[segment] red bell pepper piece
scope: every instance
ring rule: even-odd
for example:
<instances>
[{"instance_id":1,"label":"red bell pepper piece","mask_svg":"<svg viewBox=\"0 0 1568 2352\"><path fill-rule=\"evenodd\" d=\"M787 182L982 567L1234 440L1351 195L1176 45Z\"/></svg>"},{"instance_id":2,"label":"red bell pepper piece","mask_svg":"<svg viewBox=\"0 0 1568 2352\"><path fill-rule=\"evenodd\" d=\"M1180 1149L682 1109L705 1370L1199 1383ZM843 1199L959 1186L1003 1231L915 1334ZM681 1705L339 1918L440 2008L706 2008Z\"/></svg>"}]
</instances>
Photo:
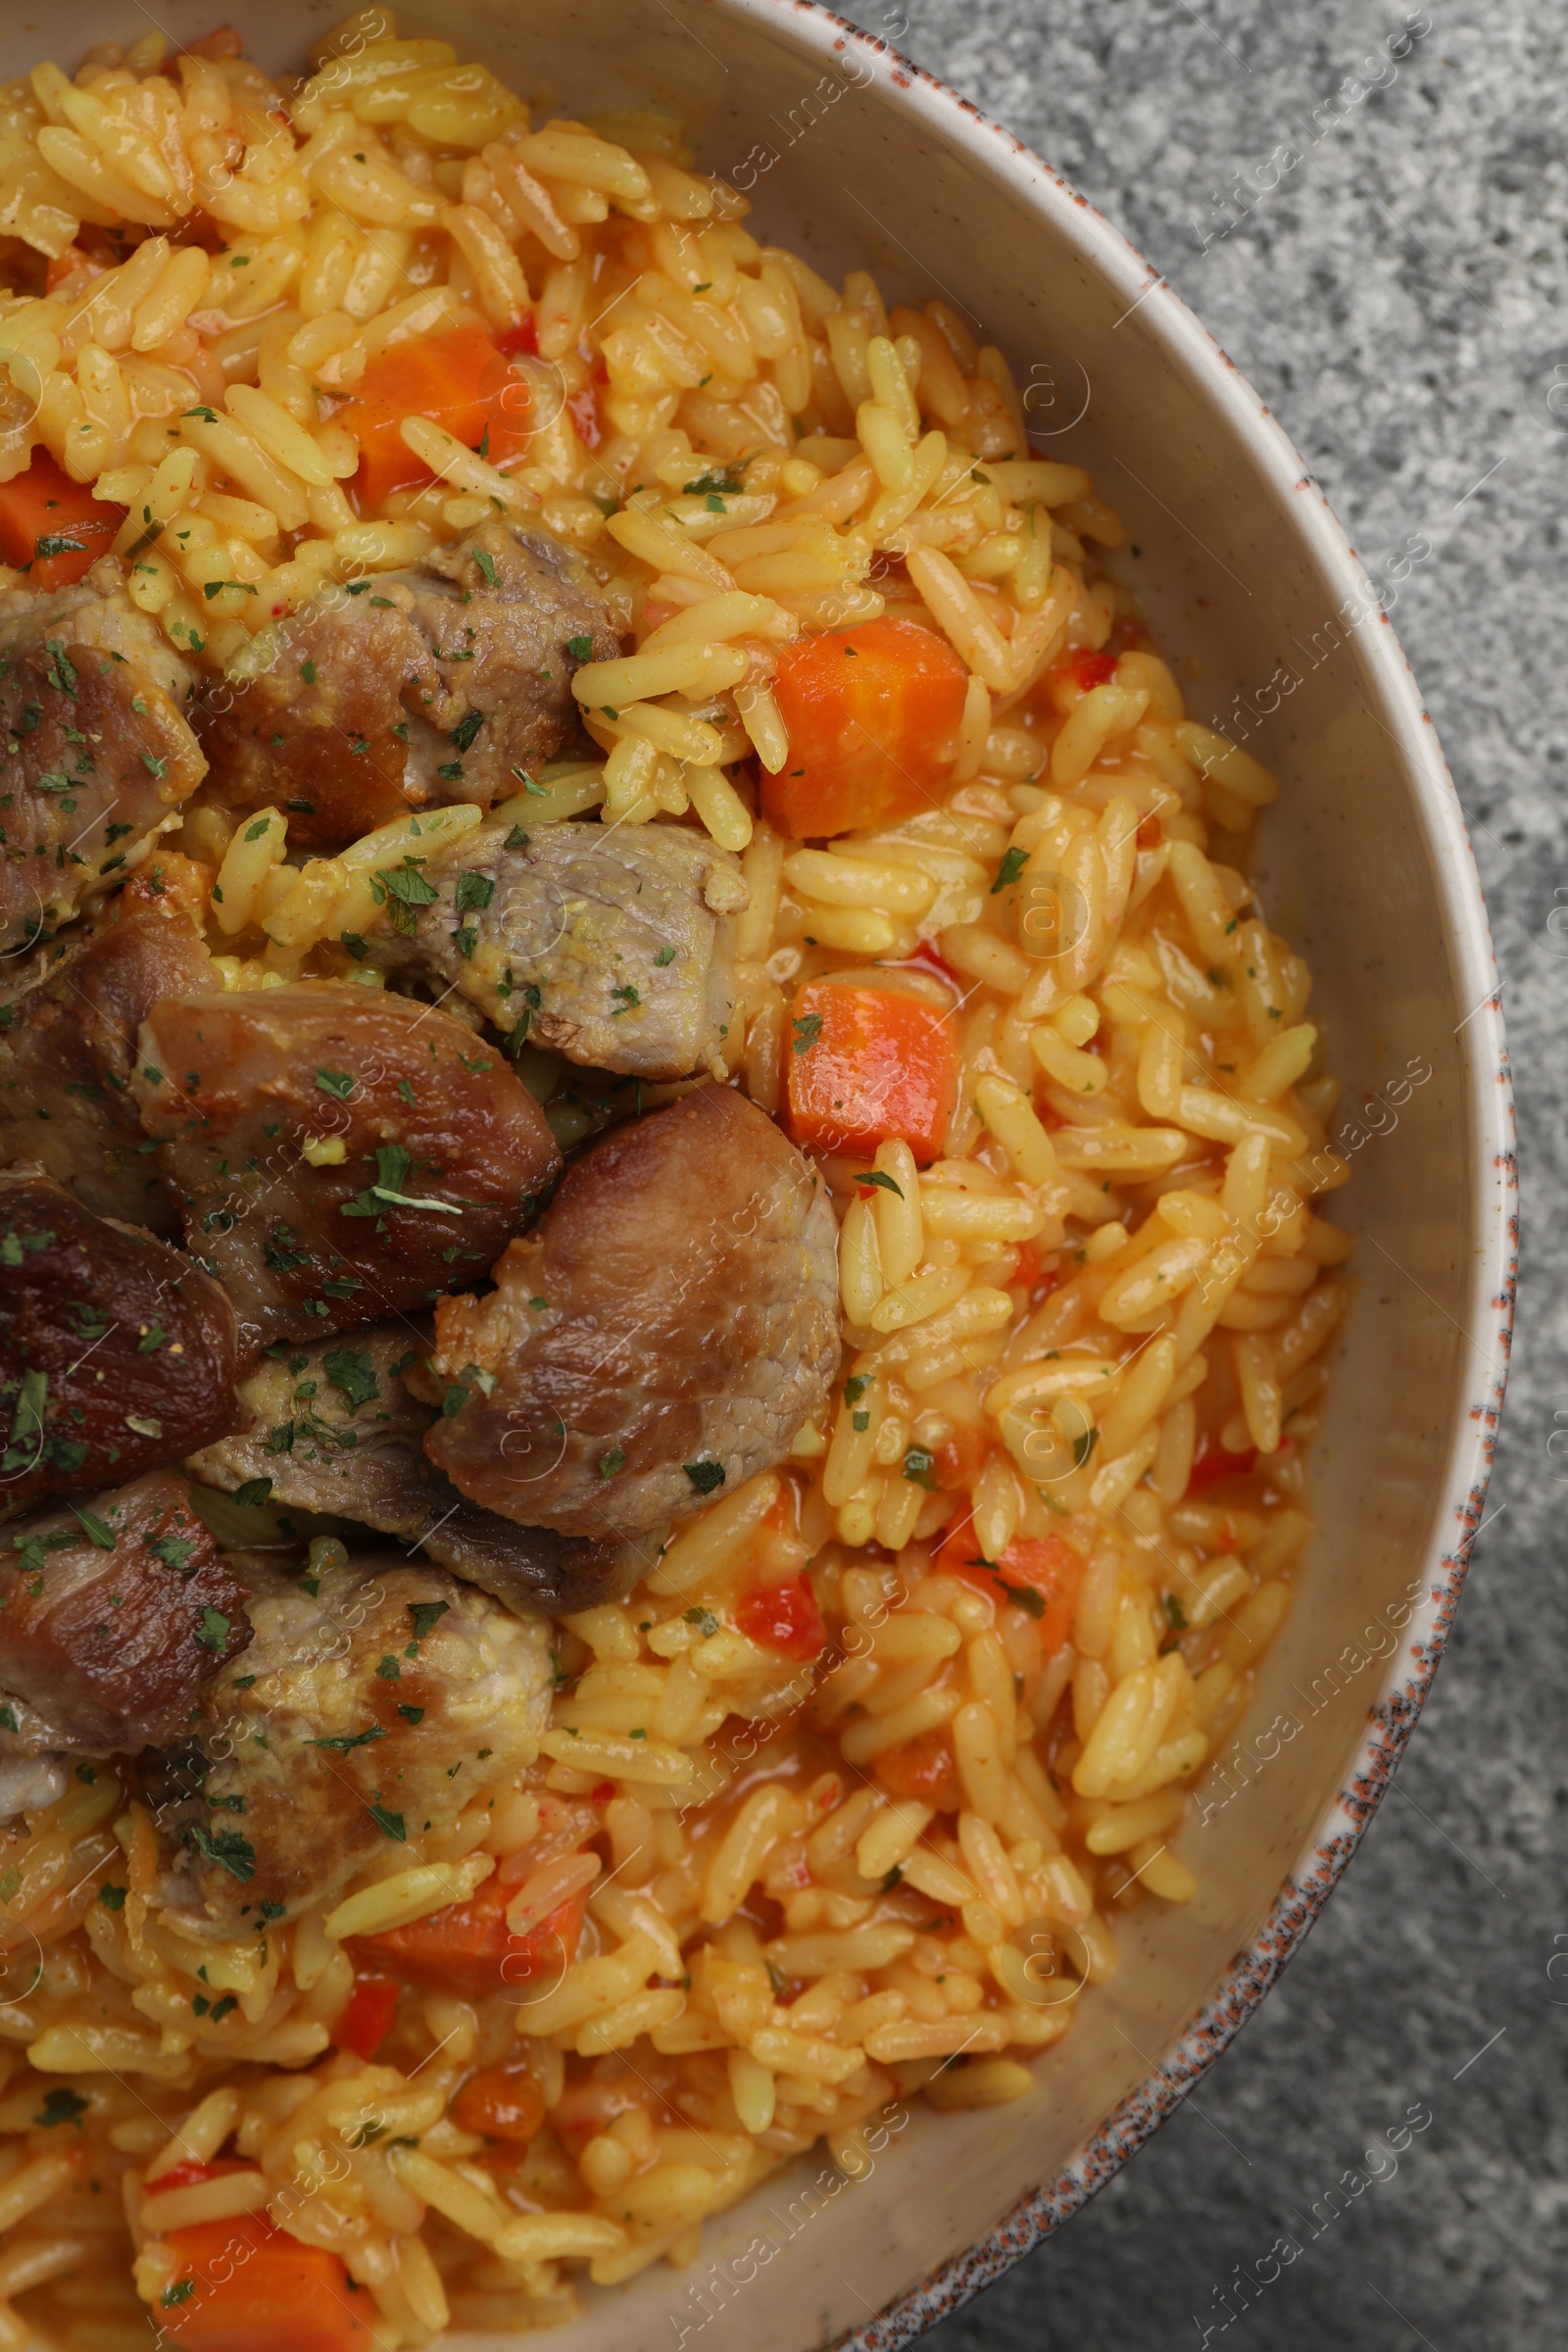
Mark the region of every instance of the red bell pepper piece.
<instances>
[{"instance_id":1,"label":"red bell pepper piece","mask_svg":"<svg viewBox=\"0 0 1568 2352\"><path fill-rule=\"evenodd\" d=\"M755 1589L744 1596L735 1611L736 1628L749 1640L787 1657L805 1662L816 1657L826 1644L827 1632L808 1577L804 1572L796 1581Z\"/></svg>"},{"instance_id":2,"label":"red bell pepper piece","mask_svg":"<svg viewBox=\"0 0 1568 2352\"><path fill-rule=\"evenodd\" d=\"M389 1977L373 1973L358 1973L348 2000L331 2028L334 2044L368 2062L373 2060L392 2025L400 1996L400 1986Z\"/></svg>"}]
</instances>

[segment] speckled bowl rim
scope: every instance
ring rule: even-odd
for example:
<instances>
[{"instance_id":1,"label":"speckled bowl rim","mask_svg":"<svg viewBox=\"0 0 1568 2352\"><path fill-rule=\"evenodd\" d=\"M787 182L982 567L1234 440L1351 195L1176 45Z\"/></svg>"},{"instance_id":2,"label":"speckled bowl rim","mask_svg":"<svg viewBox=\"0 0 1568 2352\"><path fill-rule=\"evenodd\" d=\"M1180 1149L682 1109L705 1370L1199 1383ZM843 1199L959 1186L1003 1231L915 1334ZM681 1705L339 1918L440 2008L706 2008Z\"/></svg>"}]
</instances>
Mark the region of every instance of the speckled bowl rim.
<instances>
[{"instance_id":1,"label":"speckled bowl rim","mask_svg":"<svg viewBox=\"0 0 1568 2352\"><path fill-rule=\"evenodd\" d=\"M833 2342L830 2352L893 2352L952 2314L1074 2215L1166 2121L1246 2023L1299 1945L1355 1851L1408 1740L1444 1652L1482 1515L1506 1384L1517 1256L1517 1175L1511 1085L1491 933L1469 833L1430 717L1387 615L1360 639L1361 658L1380 694L1428 850L1454 977L1465 1006L1463 1079L1474 1139L1475 1212L1462 1393L1470 1401L1455 1415L1435 1527L1451 1529L1451 1544L1422 1563L1431 1580L1403 1652L1391 1655L1349 1774L1303 1844L1255 1936L1228 1967L1215 1991L1137 2087L1050 2180L1024 2193L991 2232ZM830 65L854 56L921 130L993 174L1000 168L1124 302L1207 393L1217 417L1273 486L1294 501L1298 532L1330 582L1356 609L1378 609L1375 594L1348 539L1287 433L1192 311L1115 227L1010 131L894 48L810 0L700 0L712 14L749 18ZM1486 1332L1491 1349L1469 1335Z\"/></svg>"}]
</instances>

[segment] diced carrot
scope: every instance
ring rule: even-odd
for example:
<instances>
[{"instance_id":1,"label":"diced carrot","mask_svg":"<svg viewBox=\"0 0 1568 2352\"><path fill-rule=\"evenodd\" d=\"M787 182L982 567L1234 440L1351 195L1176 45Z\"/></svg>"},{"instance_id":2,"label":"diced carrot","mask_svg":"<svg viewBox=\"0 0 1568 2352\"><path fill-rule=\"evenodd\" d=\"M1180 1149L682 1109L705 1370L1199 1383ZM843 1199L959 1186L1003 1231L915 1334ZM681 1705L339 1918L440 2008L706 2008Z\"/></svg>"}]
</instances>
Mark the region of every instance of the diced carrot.
<instances>
[{"instance_id":1,"label":"diced carrot","mask_svg":"<svg viewBox=\"0 0 1568 2352\"><path fill-rule=\"evenodd\" d=\"M542 2127L546 2111L542 2091L529 2075L497 2067L480 2070L464 2084L454 2106L454 2117L460 2128L486 2137L519 2143L530 2142Z\"/></svg>"},{"instance_id":2,"label":"diced carrot","mask_svg":"<svg viewBox=\"0 0 1568 2352\"><path fill-rule=\"evenodd\" d=\"M399 2000L399 1987L393 1979L376 1973L358 1973L348 2000L331 2028L333 2043L368 2062L373 2060L393 2023Z\"/></svg>"},{"instance_id":3,"label":"diced carrot","mask_svg":"<svg viewBox=\"0 0 1568 2352\"><path fill-rule=\"evenodd\" d=\"M874 1760L871 1768L874 1778L893 1795L930 1804L938 1813L956 1810L961 1801L953 1747L947 1731L939 1727L883 1751Z\"/></svg>"},{"instance_id":4,"label":"diced carrot","mask_svg":"<svg viewBox=\"0 0 1568 2352\"><path fill-rule=\"evenodd\" d=\"M995 1602L1007 1598L999 1582L1000 1562L993 1562L984 1555L974 1527L972 1511L964 1510L946 1531L933 1560L933 1573L956 1578L973 1586ZM1016 1576L1008 1580L1021 1589L1023 1580Z\"/></svg>"},{"instance_id":5,"label":"diced carrot","mask_svg":"<svg viewBox=\"0 0 1568 2352\"><path fill-rule=\"evenodd\" d=\"M125 517L126 509L96 500L87 486L72 481L44 447L35 445L27 469L0 486L0 560L28 573L28 586L49 590L74 584L111 545Z\"/></svg>"},{"instance_id":6,"label":"diced carrot","mask_svg":"<svg viewBox=\"0 0 1568 2352\"><path fill-rule=\"evenodd\" d=\"M1016 1245L1018 1264L1010 1286L1022 1289L1032 1297L1037 1290L1051 1290L1060 1279L1054 1268L1048 1271L1044 1263L1044 1254L1036 1241L1026 1240Z\"/></svg>"},{"instance_id":7,"label":"diced carrot","mask_svg":"<svg viewBox=\"0 0 1568 2352\"><path fill-rule=\"evenodd\" d=\"M933 1561L933 1573L954 1577L972 1585L994 1601L1005 1598L998 1583L998 1563L990 1561L983 1553L974 1528L972 1512L966 1510L952 1525L944 1536Z\"/></svg>"},{"instance_id":8,"label":"diced carrot","mask_svg":"<svg viewBox=\"0 0 1568 2352\"><path fill-rule=\"evenodd\" d=\"M944 791L955 759L968 672L946 639L912 621L885 615L849 630L805 636L781 654L773 691L790 739L790 757L782 772L762 777L762 811L777 829L794 839L817 838L896 823L933 805Z\"/></svg>"},{"instance_id":9,"label":"diced carrot","mask_svg":"<svg viewBox=\"0 0 1568 2352\"><path fill-rule=\"evenodd\" d=\"M933 1574L963 1576L968 1568L977 1564L980 1547L974 1533L972 1509L967 1509L953 1521L945 1533L933 1562ZM977 1581L971 1576L968 1581Z\"/></svg>"},{"instance_id":10,"label":"diced carrot","mask_svg":"<svg viewBox=\"0 0 1568 2352\"><path fill-rule=\"evenodd\" d=\"M988 1443L982 1432L959 1425L953 1430L948 1438L934 1448L933 1461L938 1486L945 1493L970 1490L989 1450Z\"/></svg>"},{"instance_id":11,"label":"diced carrot","mask_svg":"<svg viewBox=\"0 0 1568 2352\"><path fill-rule=\"evenodd\" d=\"M506 1906L513 1893L493 1875L466 1903L450 1906L406 1926L352 1940L349 1949L358 1963L388 1967L415 1983L476 1997L557 1978L574 1957L586 1906L586 1891L571 1896L524 1936L514 1935L506 1922Z\"/></svg>"},{"instance_id":12,"label":"diced carrot","mask_svg":"<svg viewBox=\"0 0 1568 2352\"><path fill-rule=\"evenodd\" d=\"M1084 1563L1080 1554L1060 1536L1049 1535L1043 1538L1015 1538L1000 1555L995 1582L1011 1597L1019 1593L1037 1593L1042 1603L1042 1648L1048 1657L1061 1647L1071 1631Z\"/></svg>"},{"instance_id":13,"label":"diced carrot","mask_svg":"<svg viewBox=\"0 0 1568 2352\"><path fill-rule=\"evenodd\" d=\"M472 323L388 347L371 357L359 385L340 413L360 443L361 463L353 482L363 509L378 506L393 492L430 481L434 476L402 440L401 425L409 416L422 416L436 422L466 446L500 464L521 453L529 437L531 418L528 386L481 326Z\"/></svg>"},{"instance_id":14,"label":"diced carrot","mask_svg":"<svg viewBox=\"0 0 1568 2352\"><path fill-rule=\"evenodd\" d=\"M1045 1654L1053 1655L1069 1636L1084 1564L1078 1552L1059 1536L1013 1539L995 1563L984 1558L970 1513L965 1513L946 1536L933 1563L935 1573L956 1576L974 1585L995 1599L1016 1600L1042 1619L1042 1643Z\"/></svg>"},{"instance_id":15,"label":"diced carrot","mask_svg":"<svg viewBox=\"0 0 1568 2352\"><path fill-rule=\"evenodd\" d=\"M792 1052L787 1055L789 1123L796 1141L819 1152L868 1153L889 1137L906 1140L918 1163L927 1164L940 1153L956 1102L957 1070L952 1020L920 996L869 978L862 981L812 981L798 991L792 1009Z\"/></svg>"},{"instance_id":16,"label":"diced carrot","mask_svg":"<svg viewBox=\"0 0 1568 2352\"><path fill-rule=\"evenodd\" d=\"M827 1631L806 1573L796 1581L754 1589L741 1599L735 1611L736 1628L750 1641L789 1658L806 1661L816 1657L826 1644Z\"/></svg>"},{"instance_id":17,"label":"diced carrot","mask_svg":"<svg viewBox=\"0 0 1568 2352\"><path fill-rule=\"evenodd\" d=\"M177 2266L158 2301L156 2319L185 2352L374 2352L373 2306L369 2292L353 2287L341 2255L300 2242L259 2213L232 2220L198 2224L170 2233L166 2242Z\"/></svg>"}]
</instances>

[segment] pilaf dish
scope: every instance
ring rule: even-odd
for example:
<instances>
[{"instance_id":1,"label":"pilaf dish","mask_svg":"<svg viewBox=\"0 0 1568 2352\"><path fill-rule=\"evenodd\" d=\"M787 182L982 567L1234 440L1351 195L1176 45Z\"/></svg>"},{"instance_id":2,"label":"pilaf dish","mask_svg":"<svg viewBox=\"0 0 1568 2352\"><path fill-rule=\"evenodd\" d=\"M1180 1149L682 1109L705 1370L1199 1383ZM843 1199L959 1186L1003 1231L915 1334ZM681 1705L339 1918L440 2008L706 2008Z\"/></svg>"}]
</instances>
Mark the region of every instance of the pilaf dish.
<instances>
[{"instance_id":1,"label":"pilaf dish","mask_svg":"<svg viewBox=\"0 0 1568 2352\"><path fill-rule=\"evenodd\" d=\"M1301 1480L1349 1243L1312 1204L1345 1179L1305 966L1270 929L1244 869L1270 774L1195 718L1120 575L1121 523L1079 467L1036 455L1008 365L947 301L892 309L862 270L836 286L745 225L751 207L657 114L541 121L486 69L368 9L274 81L222 30L176 52L155 31L0 89L0 916L7 974L0 1013L0 2346L352 2352L569 2321L579 2288L697 2260L703 2225L813 2144L854 2177L917 2095L941 2110L1010 2101L1115 1964L1118 1918L1195 1891L1174 1846L1200 1776L1244 1710L1310 1533Z\"/></svg>"}]
</instances>

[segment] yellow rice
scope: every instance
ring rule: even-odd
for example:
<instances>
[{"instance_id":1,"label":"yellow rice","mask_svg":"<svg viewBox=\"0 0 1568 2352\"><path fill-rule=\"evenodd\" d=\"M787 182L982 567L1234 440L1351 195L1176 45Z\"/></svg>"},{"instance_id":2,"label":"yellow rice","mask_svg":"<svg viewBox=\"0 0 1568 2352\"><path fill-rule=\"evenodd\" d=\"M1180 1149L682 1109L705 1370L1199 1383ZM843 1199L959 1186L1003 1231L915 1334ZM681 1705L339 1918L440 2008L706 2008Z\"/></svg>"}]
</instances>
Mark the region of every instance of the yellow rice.
<instances>
[{"instance_id":1,"label":"yellow rice","mask_svg":"<svg viewBox=\"0 0 1568 2352\"><path fill-rule=\"evenodd\" d=\"M732 1072L770 1113L785 1089L788 992L814 973L935 948L959 981L960 1106L934 1166L884 1143L874 1189L829 1169L843 1213L844 1383L785 1464L686 1524L645 1587L557 1628L562 1687L536 1767L266 1944L194 1946L148 1906L157 1839L113 1764L91 1766L0 1860L8 2004L0 2007L0 2346L35 2328L81 2352L141 2343L174 2274L167 2231L257 2212L345 2258L386 2347L422 2344L448 2325L517 2328L570 2318L574 2284L694 2260L703 2224L818 2137L854 2173L875 2118L922 2089L944 2110L1012 2097L1115 1962L1115 1918L1137 1901L1185 1902L1197 1882L1175 1849L1194 1782L1242 1713L1309 1532L1300 1476L1348 1244L1308 1203L1343 1180L1305 967L1261 919L1237 861L1274 780L1199 722L1098 557L1122 531L1080 468L1031 457L1007 365L940 301L892 317L863 271L837 287L745 228L746 200L693 167L675 124L657 116L540 123L492 75L370 9L322 41L294 93L240 59L167 53L157 31L0 92L0 227L20 257L67 257L84 222L149 231L121 266L55 293L0 297L0 479L23 470L36 442L127 514L131 597L208 671L254 675L278 615L508 513L569 539L599 574L632 650L576 681L601 757L555 763L516 805L529 820L698 818L747 871ZM748 760L780 772L790 745L769 682L782 645L888 609L934 622L971 673L950 799L884 833L800 848L759 822ZM393 2065L329 2048L354 1971L340 1941L455 1902L537 1837L541 1799L564 1809L570 1834L517 1892L515 1926L593 1886L579 1957L524 2002L409 1994ZM242 824L202 798L170 840L221 878L211 937L228 987L363 975L335 943L378 919L372 877L416 830L437 858L480 819L468 807L420 813L327 858L293 856L283 809ZM436 478L365 516L348 502L359 450L334 409L378 350L472 318L501 330L534 318L537 431L524 463L500 470L420 418L404 435ZM1043 1656L1041 1618L935 1559L958 1501L928 1469L955 1446L971 1462L974 1554L1059 1537L1082 1567L1068 1642ZM497 2167L451 2108L472 2067L516 2057L555 2119L517 2161ZM796 1665L735 1629L736 1597L808 1569L830 1645ZM960 1801L942 1812L878 1781L877 1760L935 1731L950 1740ZM1269 1458L1244 1503L1188 1494L1203 1395L1211 1439ZM600 1121L553 1056L520 1060L564 1145ZM1115 638L1110 674L1053 707L1036 682ZM245 2168L161 2190L160 2175L224 2150ZM568 405L597 382L602 440L590 450ZM992 887L1009 852L1030 862L1021 906ZM170 241L199 204L220 250Z\"/></svg>"}]
</instances>

